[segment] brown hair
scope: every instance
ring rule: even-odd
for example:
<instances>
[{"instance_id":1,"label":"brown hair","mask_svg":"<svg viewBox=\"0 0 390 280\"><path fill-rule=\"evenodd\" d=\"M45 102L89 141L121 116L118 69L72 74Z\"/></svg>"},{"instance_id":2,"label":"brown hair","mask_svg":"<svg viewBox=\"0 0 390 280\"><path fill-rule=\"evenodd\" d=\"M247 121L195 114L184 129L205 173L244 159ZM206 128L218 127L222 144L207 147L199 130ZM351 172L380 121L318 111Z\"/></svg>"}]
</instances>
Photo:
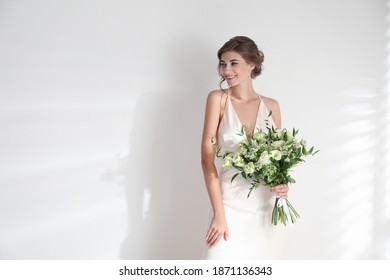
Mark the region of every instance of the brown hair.
<instances>
[{"instance_id":1,"label":"brown hair","mask_svg":"<svg viewBox=\"0 0 390 280\"><path fill-rule=\"evenodd\" d=\"M264 60L264 56L263 52L259 50L255 42L251 39L247 37L243 36L237 36L232 38L228 41L219 49L217 54L219 61L218 67L218 71L220 71L220 63L221 57L224 52L230 51L234 51L240 54L247 63L251 63L255 65L254 69L252 70L251 75L252 79L253 79L260 75L263 69L262 64ZM220 88L225 80L221 74Z\"/></svg>"}]
</instances>

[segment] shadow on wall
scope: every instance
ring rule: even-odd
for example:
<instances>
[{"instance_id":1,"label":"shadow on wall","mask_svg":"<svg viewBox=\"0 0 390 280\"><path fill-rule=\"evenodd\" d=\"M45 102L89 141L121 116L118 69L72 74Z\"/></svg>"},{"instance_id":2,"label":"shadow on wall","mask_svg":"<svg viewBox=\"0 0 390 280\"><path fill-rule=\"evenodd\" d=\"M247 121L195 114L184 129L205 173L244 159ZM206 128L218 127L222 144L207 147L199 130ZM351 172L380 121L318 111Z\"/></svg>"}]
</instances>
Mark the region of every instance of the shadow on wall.
<instances>
[{"instance_id":1,"label":"shadow on wall","mask_svg":"<svg viewBox=\"0 0 390 280\"><path fill-rule=\"evenodd\" d=\"M136 110L133 121L130 144L130 153L120 173L125 176L124 186L128 209L128 232L121 249L121 259L197 259L201 258L209 206L207 194L204 185L200 162L200 144L204 111L204 105L206 94L204 89L197 85L206 85L206 81L191 80L201 78L198 70L202 67L201 63L203 55L199 50L206 52L202 46L188 44L184 47L177 44L172 47L172 54L166 54L172 63L171 74L176 81L178 87L173 90L164 90L142 94L137 101ZM196 57L187 54L190 49L196 50Z\"/></svg>"}]
</instances>

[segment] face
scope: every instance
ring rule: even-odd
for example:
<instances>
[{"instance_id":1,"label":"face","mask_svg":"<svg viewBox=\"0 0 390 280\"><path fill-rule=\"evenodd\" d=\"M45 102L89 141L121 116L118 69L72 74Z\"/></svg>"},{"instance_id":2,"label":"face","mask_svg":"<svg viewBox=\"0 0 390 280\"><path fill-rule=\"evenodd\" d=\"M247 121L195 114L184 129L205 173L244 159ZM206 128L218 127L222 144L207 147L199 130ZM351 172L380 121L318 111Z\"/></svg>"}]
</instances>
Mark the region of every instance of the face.
<instances>
[{"instance_id":1,"label":"face","mask_svg":"<svg viewBox=\"0 0 390 280\"><path fill-rule=\"evenodd\" d=\"M220 71L220 75L224 77L230 87L238 85L242 83L245 83L251 80L251 72L254 67L254 64L249 64L244 60L240 54L234 51L227 51L221 55L219 71Z\"/></svg>"}]
</instances>

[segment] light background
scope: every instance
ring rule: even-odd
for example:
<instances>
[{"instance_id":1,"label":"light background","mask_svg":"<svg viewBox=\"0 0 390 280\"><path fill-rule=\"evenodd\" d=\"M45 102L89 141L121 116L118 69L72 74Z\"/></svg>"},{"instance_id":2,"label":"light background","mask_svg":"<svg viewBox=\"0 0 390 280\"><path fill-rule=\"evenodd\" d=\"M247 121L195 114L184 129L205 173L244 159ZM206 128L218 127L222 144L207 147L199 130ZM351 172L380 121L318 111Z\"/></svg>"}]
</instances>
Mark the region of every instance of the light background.
<instances>
[{"instance_id":1,"label":"light background","mask_svg":"<svg viewBox=\"0 0 390 280\"><path fill-rule=\"evenodd\" d=\"M205 101L209 91L218 87L216 51L225 41L238 34L253 38L265 54L264 73L254 81L259 93L277 99L282 107L283 126L300 128L300 135L322 151L293 172L298 183L290 188L290 199L303 218L291 231L283 257L289 259L390 259L389 128L389 4L380 0L317 0L170 1L80 0L54 1L0 0L0 259L200 259L210 208L200 165L200 147Z\"/></svg>"}]
</instances>

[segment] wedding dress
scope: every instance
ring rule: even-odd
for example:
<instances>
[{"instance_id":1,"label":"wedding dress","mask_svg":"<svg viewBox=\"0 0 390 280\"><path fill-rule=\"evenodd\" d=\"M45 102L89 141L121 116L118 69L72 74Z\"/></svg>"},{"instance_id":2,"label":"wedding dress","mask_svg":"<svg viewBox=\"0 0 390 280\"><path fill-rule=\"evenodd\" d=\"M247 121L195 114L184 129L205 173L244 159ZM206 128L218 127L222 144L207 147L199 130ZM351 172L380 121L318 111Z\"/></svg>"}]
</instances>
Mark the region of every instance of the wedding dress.
<instances>
[{"instance_id":1,"label":"wedding dress","mask_svg":"<svg viewBox=\"0 0 390 280\"><path fill-rule=\"evenodd\" d=\"M235 169L222 167L222 161L218 159L220 165L219 174L219 179L225 210L225 214L228 227L229 237L227 241L222 237L215 247L209 248L205 241L203 253L203 259L278 259L283 258L284 234L285 230L284 225L279 225L275 226L271 224L271 219L272 211L275 201L275 194L271 192L269 187L261 185L247 197L251 183L238 175L231 183L232 176L238 172ZM235 152L239 150L239 144L243 137L236 134L241 130L241 123L235 111L230 98L229 90L224 113L220 123L217 137L219 147L221 147L221 155L226 149ZM269 112L259 94L260 104L258 109L255 128L266 130L266 119L270 125L275 125L271 117L268 117ZM207 231L213 217L213 211L211 208Z\"/></svg>"}]
</instances>

